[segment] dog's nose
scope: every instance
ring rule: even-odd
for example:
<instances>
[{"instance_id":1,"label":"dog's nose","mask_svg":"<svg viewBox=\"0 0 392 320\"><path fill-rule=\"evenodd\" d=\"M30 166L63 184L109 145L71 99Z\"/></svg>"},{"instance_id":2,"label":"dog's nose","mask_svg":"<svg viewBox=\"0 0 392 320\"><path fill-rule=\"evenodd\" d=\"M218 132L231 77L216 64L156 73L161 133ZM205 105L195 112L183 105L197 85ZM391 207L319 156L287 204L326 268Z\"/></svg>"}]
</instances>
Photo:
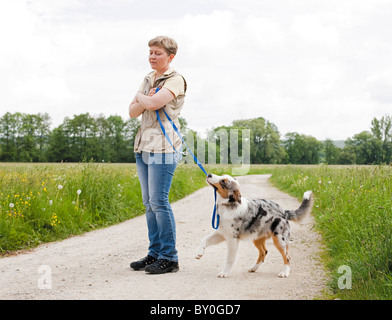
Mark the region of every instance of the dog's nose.
<instances>
[{"instance_id":1,"label":"dog's nose","mask_svg":"<svg viewBox=\"0 0 392 320\"><path fill-rule=\"evenodd\" d=\"M208 178L212 178L212 174L210 172L207 177Z\"/></svg>"}]
</instances>

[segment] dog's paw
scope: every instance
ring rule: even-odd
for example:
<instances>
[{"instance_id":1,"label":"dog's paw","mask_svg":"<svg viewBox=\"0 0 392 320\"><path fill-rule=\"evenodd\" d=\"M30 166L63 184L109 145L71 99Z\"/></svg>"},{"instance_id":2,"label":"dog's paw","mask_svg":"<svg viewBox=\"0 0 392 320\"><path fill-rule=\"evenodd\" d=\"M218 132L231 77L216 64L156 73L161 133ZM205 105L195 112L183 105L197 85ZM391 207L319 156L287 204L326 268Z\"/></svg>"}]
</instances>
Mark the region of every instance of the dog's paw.
<instances>
[{"instance_id":1,"label":"dog's paw","mask_svg":"<svg viewBox=\"0 0 392 320\"><path fill-rule=\"evenodd\" d=\"M248 272L253 273L254 271L255 273L258 268L258 265L256 265L258 264L254 265L248 269Z\"/></svg>"},{"instance_id":2,"label":"dog's paw","mask_svg":"<svg viewBox=\"0 0 392 320\"><path fill-rule=\"evenodd\" d=\"M228 278L229 277L229 273L223 271L218 274L218 278Z\"/></svg>"},{"instance_id":3,"label":"dog's paw","mask_svg":"<svg viewBox=\"0 0 392 320\"><path fill-rule=\"evenodd\" d=\"M205 245L201 244L199 247L197 252L195 256L195 259L200 259L204 254L206 247Z\"/></svg>"},{"instance_id":4,"label":"dog's paw","mask_svg":"<svg viewBox=\"0 0 392 320\"><path fill-rule=\"evenodd\" d=\"M256 272L258 269L261 263L257 263L257 261L255 264L251 266L248 270L248 272Z\"/></svg>"},{"instance_id":5,"label":"dog's paw","mask_svg":"<svg viewBox=\"0 0 392 320\"><path fill-rule=\"evenodd\" d=\"M289 276L290 272L290 267L286 266L284 266L284 270L278 274L278 277L283 278L287 278Z\"/></svg>"},{"instance_id":6,"label":"dog's paw","mask_svg":"<svg viewBox=\"0 0 392 320\"><path fill-rule=\"evenodd\" d=\"M198 253L195 255L195 259L200 259L203 255L203 253Z\"/></svg>"}]
</instances>

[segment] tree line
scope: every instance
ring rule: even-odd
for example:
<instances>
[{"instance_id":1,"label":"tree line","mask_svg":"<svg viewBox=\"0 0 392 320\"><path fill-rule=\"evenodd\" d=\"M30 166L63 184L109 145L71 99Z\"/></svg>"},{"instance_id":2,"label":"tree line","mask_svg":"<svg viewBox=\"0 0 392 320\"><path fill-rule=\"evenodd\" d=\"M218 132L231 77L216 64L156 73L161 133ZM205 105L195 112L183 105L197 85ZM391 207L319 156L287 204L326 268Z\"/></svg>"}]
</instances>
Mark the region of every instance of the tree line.
<instances>
[{"instance_id":1,"label":"tree line","mask_svg":"<svg viewBox=\"0 0 392 320\"><path fill-rule=\"evenodd\" d=\"M0 162L76 162L93 160L97 162L136 162L133 150L134 139L140 125L139 119L124 119L117 115L107 117L103 115L93 116L88 113L66 117L62 124L51 130L51 118L47 113L41 114L11 113L7 112L0 119ZM361 132L346 140L343 147L338 147L333 140L320 141L312 136L291 132L282 137L275 125L262 117L251 119L233 121L232 126L222 126L210 129L206 139L202 139L197 133L189 128L185 119L180 117L181 132L188 141L193 140L193 152L197 155L197 149L202 147L206 150L200 160L208 163L209 156L207 152L214 152L218 163L223 163L222 154L228 154L228 150L222 150L231 147L232 140L225 136L231 129L238 133L237 148L241 152L244 140L249 146L250 164L372 164L391 163L392 153L392 116L386 115L379 119L375 118L371 121L370 130ZM250 132L249 136L243 137L241 132ZM231 163L229 158L225 163Z\"/></svg>"},{"instance_id":2,"label":"tree line","mask_svg":"<svg viewBox=\"0 0 392 320\"><path fill-rule=\"evenodd\" d=\"M102 115L93 118L89 113L76 115L71 118L66 117L61 125L51 130L51 120L48 114L37 114L13 113L8 112L0 118L0 161L17 162L79 162L85 160L116 162L135 162L133 151L133 140L139 124L135 119L129 119L125 121L119 116L110 116L106 118Z\"/></svg>"}]
</instances>

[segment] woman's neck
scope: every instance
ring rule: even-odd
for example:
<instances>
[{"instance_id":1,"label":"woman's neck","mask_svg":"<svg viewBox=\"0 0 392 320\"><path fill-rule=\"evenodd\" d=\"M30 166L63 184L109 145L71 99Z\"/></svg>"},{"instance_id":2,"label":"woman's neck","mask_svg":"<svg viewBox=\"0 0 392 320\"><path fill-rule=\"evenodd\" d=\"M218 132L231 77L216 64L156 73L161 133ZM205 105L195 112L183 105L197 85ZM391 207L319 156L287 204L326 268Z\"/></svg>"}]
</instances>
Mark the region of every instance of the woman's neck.
<instances>
[{"instance_id":1,"label":"woman's neck","mask_svg":"<svg viewBox=\"0 0 392 320\"><path fill-rule=\"evenodd\" d=\"M156 70L155 73L155 79L157 79L163 75L168 69L169 71L170 66L170 64L167 68L160 70Z\"/></svg>"}]
</instances>

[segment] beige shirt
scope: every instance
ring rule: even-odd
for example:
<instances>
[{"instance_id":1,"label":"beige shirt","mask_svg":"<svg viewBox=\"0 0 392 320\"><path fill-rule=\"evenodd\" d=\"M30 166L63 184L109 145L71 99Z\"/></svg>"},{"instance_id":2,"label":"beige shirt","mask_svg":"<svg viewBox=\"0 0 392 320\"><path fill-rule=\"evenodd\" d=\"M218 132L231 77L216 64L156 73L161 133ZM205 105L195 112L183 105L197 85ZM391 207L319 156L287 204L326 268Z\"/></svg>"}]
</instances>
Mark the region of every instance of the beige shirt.
<instances>
[{"instance_id":1,"label":"beige shirt","mask_svg":"<svg viewBox=\"0 0 392 320\"><path fill-rule=\"evenodd\" d=\"M186 84L182 76L176 72L173 68L169 68L164 74L157 79L155 79L155 71L148 73L139 89L144 95L148 95L150 89L157 86L166 88L172 92L175 96L173 100L167 104L164 108L166 112L173 121L177 128L180 129L180 125L178 119L179 115L184 103ZM159 123L155 111L145 110L142 115L142 118L140 128L135 138L134 151L139 153L143 151L155 153L170 153L174 152L172 147L163 134ZM180 151L182 142L167 119L162 110L163 108L158 111L166 132L173 144L176 150Z\"/></svg>"}]
</instances>

